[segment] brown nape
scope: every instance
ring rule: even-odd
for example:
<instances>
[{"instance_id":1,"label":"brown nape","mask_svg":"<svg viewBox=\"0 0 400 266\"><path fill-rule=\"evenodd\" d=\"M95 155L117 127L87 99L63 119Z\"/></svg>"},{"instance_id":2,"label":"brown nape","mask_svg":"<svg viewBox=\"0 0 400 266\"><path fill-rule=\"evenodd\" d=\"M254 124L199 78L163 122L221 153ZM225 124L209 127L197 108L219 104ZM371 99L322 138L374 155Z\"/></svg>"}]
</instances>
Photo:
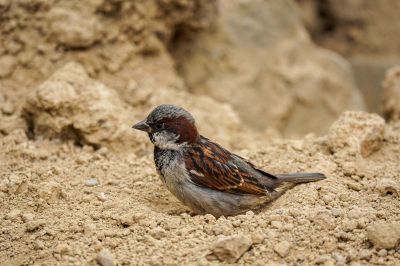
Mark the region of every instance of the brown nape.
<instances>
[{"instance_id":1,"label":"brown nape","mask_svg":"<svg viewBox=\"0 0 400 266\"><path fill-rule=\"evenodd\" d=\"M186 142L190 144L191 143L195 143L199 136L197 129L194 123L193 123L186 118L182 116L181 117L175 118L165 118L162 120L166 127L173 132L174 132L180 136L180 137L177 141L177 143L182 143Z\"/></svg>"}]
</instances>

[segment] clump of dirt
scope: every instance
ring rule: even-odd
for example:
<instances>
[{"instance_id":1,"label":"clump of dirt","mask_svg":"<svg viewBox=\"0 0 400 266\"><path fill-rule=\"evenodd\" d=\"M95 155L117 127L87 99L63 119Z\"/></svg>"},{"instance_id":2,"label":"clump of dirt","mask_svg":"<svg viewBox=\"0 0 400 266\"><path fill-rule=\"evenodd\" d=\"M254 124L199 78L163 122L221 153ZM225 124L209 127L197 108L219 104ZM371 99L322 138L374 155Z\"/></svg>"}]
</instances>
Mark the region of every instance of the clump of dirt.
<instances>
[{"instance_id":1,"label":"clump of dirt","mask_svg":"<svg viewBox=\"0 0 400 266\"><path fill-rule=\"evenodd\" d=\"M23 109L23 115L26 119L31 131L30 133L35 137L70 139L79 145L87 144L97 148L104 146L111 147L117 149L131 149L134 153L143 146L140 139L135 139L131 132L130 126L126 122L135 117L132 109L121 100L114 90L111 90L104 85L89 78L81 65L72 62L68 64L54 74L46 81L35 89L28 97Z\"/></svg>"},{"instance_id":2,"label":"clump of dirt","mask_svg":"<svg viewBox=\"0 0 400 266\"><path fill-rule=\"evenodd\" d=\"M335 152L349 152L349 150L358 156L367 157L382 146L382 140L384 136L384 130L385 122L383 118L375 114L368 114L360 112L352 112L348 111L343 113L335 123L334 122L329 131L329 140L330 148Z\"/></svg>"},{"instance_id":3,"label":"clump of dirt","mask_svg":"<svg viewBox=\"0 0 400 266\"><path fill-rule=\"evenodd\" d=\"M23 130L16 130L0 140L1 173L0 192L0 228L0 264L8 265L25 264L93 264L103 261L122 265L135 264L144 265L197 264L206 265L214 261L237 262L241 264L287 263L292 264L335 264L358 263L397 265L400 261L396 239L400 237L391 227L400 221L399 180L400 128L398 124L384 125L384 133L381 146L367 157L360 156L351 149L332 152L332 136L315 137L311 135L302 140L274 140L268 145L252 151L244 150L238 152L269 172L321 171L329 177L325 180L297 186L257 213L251 212L233 217L221 217L217 219L210 215L190 215L185 207L166 190L157 176L150 156L140 157L131 152L123 153L111 153L105 148L94 150L92 146L77 147L72 141L60 143L57 139L29 139ZM356 125L342 118L337 121L335 127L349 127L339 136L345 140L361 136L351 133L359 127L375 125L376 117L360 113Z\"/></svg>"}]
</instances>

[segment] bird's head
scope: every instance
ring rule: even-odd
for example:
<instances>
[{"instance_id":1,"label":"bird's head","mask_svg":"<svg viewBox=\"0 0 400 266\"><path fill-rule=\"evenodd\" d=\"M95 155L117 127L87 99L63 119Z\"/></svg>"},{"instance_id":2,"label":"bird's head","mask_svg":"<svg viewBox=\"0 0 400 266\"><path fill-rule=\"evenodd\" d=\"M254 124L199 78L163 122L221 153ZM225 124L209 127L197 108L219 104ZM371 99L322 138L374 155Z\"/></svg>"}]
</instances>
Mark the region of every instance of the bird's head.
<instances>
[{"instance_id":1,"label":"bird's head","mask_svg":"<svg viewBox=\"0 0 400 266\"><path fill-rule=\"evenodd\" d=\"M145 120L136 123L133 127L135 129L147 132L152 143L160 149L164 149L177 150L184 146L194 144L199 137L193 116L183 108L172 105L163 104L152 110Z\"/></svg>"}]
</instances>

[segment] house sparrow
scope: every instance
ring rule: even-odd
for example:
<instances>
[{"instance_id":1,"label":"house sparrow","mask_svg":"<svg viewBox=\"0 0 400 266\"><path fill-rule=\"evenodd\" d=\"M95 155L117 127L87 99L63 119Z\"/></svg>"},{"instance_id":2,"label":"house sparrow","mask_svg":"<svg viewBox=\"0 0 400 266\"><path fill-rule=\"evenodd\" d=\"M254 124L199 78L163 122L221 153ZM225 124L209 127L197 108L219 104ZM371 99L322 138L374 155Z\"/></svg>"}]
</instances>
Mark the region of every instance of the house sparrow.
<instances>
[{"instance_id":1,"label":"house sparrow","mask_svg":"<svg viewBox=\"0 0 400 266\"><path fill-rule=\"evenodd\" d=\"M255 209L276 198L295 184L325 179L325 175L318 173L301 173L272 175L256 167L252 163L237 155L230 152L219 145L200 135L197 130L193 116L182 108L172 105L160 105L151 112L146 119L134 125L132 128L147 132L151 141L154 145L154 159L157 170L162 181L173 195L197 214L204 214L209 213L217 217L239 214L251 209Z\"/></svg>"}]
</instances>

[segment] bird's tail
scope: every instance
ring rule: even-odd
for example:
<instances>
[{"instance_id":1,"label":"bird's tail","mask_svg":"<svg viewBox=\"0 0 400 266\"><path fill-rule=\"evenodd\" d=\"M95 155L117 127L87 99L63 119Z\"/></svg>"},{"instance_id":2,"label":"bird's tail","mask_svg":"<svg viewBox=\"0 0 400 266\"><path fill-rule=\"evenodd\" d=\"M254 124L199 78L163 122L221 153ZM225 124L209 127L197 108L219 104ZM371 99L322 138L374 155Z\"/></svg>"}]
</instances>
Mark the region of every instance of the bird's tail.
<instances>
[{"instance_id":1,"label":"bird's tail","mask_svg":"<svg viewBox=\"0 0 400 266\"><path fill-rule=\"evenodd\" d=\"M326 177L324 174L320 173L294 173L290 174L277 174L275 175L278 179L279 184L280 183L284 182L295 183L303 183L317 181L325 179Z\"/></svg>"}]
</instances>

